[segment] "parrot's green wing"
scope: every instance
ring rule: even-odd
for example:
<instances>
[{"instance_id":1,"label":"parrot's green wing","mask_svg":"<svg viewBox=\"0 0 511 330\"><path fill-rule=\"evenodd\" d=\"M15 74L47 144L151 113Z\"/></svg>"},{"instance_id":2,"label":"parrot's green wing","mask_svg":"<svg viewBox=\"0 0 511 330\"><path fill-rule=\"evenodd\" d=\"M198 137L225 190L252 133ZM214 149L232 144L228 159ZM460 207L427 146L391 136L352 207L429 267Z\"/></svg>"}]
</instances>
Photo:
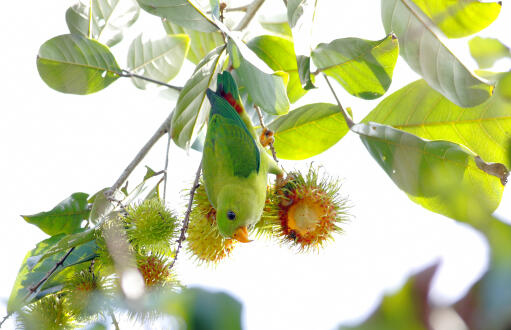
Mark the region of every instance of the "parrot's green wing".
<instances>
[{"instance_id":1,"label":"parrot's green wing","mask_svg":"<svg viewBox=\"0 0 511 330\"><path fill-rule=\"evenodd\" d=\"M261 156L256 143L243 121L230 104L220 96L208 89L207 94L211 104L211 109L204 151L205 159L209 166L217 166L219 170L214 172L225 174L229 174L242 177L247 177L254 172L258 173L260 168Z\"/></svg>"}]
</instances>

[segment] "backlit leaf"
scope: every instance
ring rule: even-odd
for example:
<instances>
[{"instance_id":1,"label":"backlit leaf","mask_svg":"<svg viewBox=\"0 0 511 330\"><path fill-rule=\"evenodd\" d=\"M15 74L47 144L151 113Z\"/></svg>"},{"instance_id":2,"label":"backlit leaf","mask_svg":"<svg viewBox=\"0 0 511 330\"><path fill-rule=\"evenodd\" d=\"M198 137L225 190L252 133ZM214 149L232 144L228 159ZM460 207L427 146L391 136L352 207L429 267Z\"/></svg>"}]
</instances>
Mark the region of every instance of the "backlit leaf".
<instances>
[{"instance_id":1,"label":"backlit leaf","mask_svg":"<svg viewBox=\"0 0 511 330\"><path fill-rule=\"evenodd\" d=\"M468 41L469 45L470 52L472 56L476 61L480 68L488 68L492 67L495 62L500 59L508 57L511 57L510 49L503 44L499 40L492 38L482 38L477 36Z\"/></svg>"}]
</instances>

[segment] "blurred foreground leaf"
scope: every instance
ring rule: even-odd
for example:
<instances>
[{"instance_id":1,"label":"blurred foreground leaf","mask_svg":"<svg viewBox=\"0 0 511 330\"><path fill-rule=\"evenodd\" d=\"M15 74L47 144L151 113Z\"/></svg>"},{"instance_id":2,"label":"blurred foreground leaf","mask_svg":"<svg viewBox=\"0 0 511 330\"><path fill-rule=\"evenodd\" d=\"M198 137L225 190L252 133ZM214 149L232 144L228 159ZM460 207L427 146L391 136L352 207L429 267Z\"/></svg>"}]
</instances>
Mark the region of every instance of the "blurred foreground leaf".
<instances>
[{"instance_id":1,"label":"blurred foreground leaf","mask_svg":"<svg viewBox=\"0 0 511 330\"><path fill-rule=\"evenodd\" d=\"M471 55L475 59L477 63L480 68L488 68L492 67L495 62L500 59L507 57L511 57L510 49L503 44L497 39L491 38L484 38L476 36L468 42Z\"/></svg>"}]
</instances>

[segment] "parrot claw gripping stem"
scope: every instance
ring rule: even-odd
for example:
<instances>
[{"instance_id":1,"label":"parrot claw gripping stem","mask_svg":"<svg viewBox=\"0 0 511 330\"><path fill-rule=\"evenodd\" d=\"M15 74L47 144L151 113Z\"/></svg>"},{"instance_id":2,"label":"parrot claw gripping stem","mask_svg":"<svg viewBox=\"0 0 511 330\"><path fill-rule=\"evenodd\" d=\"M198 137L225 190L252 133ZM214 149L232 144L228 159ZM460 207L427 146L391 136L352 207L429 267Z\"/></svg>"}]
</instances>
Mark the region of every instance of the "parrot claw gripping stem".
<instances>
[{"instance_id":1,"label":"parrot claw gripping stem","mask_svg":"<svg viewBox=\"0 0 511 330\"><path fill-rule=\"evenodd\" d=\"M273 131L269 130L266 128L264 128L262 133L260 136L260 142L263 147L265 147L273 143L274 141L274 135Z\"/></svg>"}]
</instances>

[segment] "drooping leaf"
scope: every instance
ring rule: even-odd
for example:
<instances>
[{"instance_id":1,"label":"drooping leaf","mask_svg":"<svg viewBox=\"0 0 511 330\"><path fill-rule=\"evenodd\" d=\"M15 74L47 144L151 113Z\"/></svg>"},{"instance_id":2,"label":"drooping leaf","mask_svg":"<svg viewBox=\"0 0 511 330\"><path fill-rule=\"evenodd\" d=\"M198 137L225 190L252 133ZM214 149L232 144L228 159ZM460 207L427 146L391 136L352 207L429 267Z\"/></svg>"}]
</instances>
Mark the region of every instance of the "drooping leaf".
<instances>
[{"instance_id":1,"label":"drooping leaf","mask_svg":"<svg viewBox=\"0 0 511 330\"><path fill-rule=\"evenodd\" d=\"M186 28L204 32L213 32L219 30L215 24L195 1L191 0L137 0L140 7L149 13L166 19L171 22Z\"/></svg>"},{"instance_id":2,"label":"drooping leaf","mask_svg":"<svg viewBox=\"0 0 511 330\"><path fill-rule=\"evenodd\" d=\"M134 24L139 15L139 8L134 0L81 0L66 11L66 22L71 33L80 35L94 39L110 47L120 42L123 38L123 33L124 29Z\"/></svg>"},{"instance_id":3,"label":"drooping leaf","mask_svg":"<svg viewBox=\"0 0 511 330\"><path fill-rule=\"evenodd\" d=\"M168 82L178 74L183 63L189 48L190 40L188 36L183 34L175 35L168 35L160 39L154 40L143 40L141 33L131 44L128 53L128 59L127 63L130 71L142 76L164 82ZM138 88L145 89L148 82L144 80L133 77L132 81Z\"/></svg>"},{"instance_id":4,"label":"drooping leaf","mask_svg":"<svg viewBox=\"0 0 511 330\"><path fill-rule=\"evenodd\" d=\"M341 326L338 330L424 330L431 329L430 318L432 310L428 297L432 280L438 265L433 265L408 279L404 286L396 293L386 295L377 310L366 320L362 323L356 326Z\"/></svg>"},{"instance_id":5,"label":"drooping leaf","mask_svg":"<svg viewBox=\"0 0 511 330\"><path fill-rule=\"evenodd\" d=\"M492 67L495 62L500 59L507 57L511 57L511 53L510 49L503 44L497 39L491 38L484 38L476 36L468 42L471 55L475 59L477 63L480 68L488 68Z\"/></svg>"},{"instance_id":6,"label":"drooping leaf","mask_svg":"<svg viewBox=\"0 0 511 330\"><path fill-rule=\"evenodd\" d=\"M163 24L165 29L168 34L187 34L190 38L190 48L186 58L194 64L198 64L210 51L223 44L224 42L221 32L202 32L182 27L169 21L164 19Z\"/></svg>"},{"instance_id":7,"label":"drooping leaf","mask_svg":"<svg viewBox=\"0 0 511 330\"><path fill-rule=\"evenodd\" d=\"M92 204L90 213L89 218L89 222L96 226L99 223L103 220L104 216L111 212L115 208L114 203L112 203L112 200L121 200L124 196L119 192L115 192L111 199L108 199L105 194L111 189L108 187L99 191L89 198L88 203Z\"/></svg>"},{"instance_id":8,"label":"drooping leaf","mask_svg":"<svg viewBox=\"0 0 511 330\"><path fill-rule=\"evenodd\" d=\"M511 105L511 72L507 72L502 75L499 79L496 91L497 96L509 105L510 103Z\"/></svg>"},{"instance_id":9,"label":"drooping leaf","mask_svg":"<svg viewBox=\"0 0 511 330\"><path fill-rule=\"evenodd\" d=\"M247 46L273 70L286 72L289 76L286 92L290 102L293 103L308 92L302 88L298 72L296 57L294 51L293 42L287 38L276 36L263 35L254 38L247 43Z\"/></svg>"},{"instance_id":10,"label":"drooping leaf","mask_svg":"<svg viewBox=\"0 0 511 330\"><path fill-rule=\"evenodd\" d=\"M94 40L88 39L79 35L62 35L53 38L45 42L39 50L37 58L37 66L40 76L47 85L56 90L64 93L81 94L88 94L96 92L106 87L114 81L119 78L120 69L113 55L107 47Z\"/></svg>"},{"instance_id":11,"label":"drooping leaf","mask_svg":"<svg viewBox=\"0 0 511 330\"><path fill-rule=\"evenodd\" d=\"M511 169L511 165L508 161L506 150L508 141L511 137L511 102L506 102L494 96L481 105L471 108L462 108L454 104L432 88L423 80L419 80L406 86L383 100L362 122L370 121L392 126L393 127L430 140L445 140L464 145L487 161L502 163ZM497 91L501 88L497 87Z\"/></svg>"},{"instance_id":12,"label":"drooping leaf","mask_svg":"<svg viewBox=\"0 0 511 330\"><path fill-rule=\"evenodd\" d=\"M478 32L490 25L498 16L502 6L501 2L484 2L477 0L465 0L461 1L455 0L412 0L432 21L448 38L458 38L465 37Z\"/></svg>"},{"instance_id":13,"label":"drooping leaf","mask_svg":"<svg viewBox=\"0 0 511 330\"><path fill-rule=\"evenodd\" d=\"M242 86L246 88L248 93L255 104L261 107L261 109L270 114L284 114L288 112L289 108L289 100L286 93L286 87L288 80L288 74L282 71L274 72L260 59L241 41L231 38L230 37L227 45L231 61L235 70L239 77Z\"/></svg>"},{"instance_id":14,"label":"drooping leaf","mask_svg":"<svg viewBox=\"0 0 511 330\"><path fill-rule=\"evenodd\" d=\"M286 115L279 117L268 126L274 133L275 140L274 145L276 151L279 158L298 160L305 159L321 153L331 147L341 139L349 130L344 118L337 105L325 103L315 103L303 106L290 112Z\"/></svg>"},{"instance_id":15,"label":"drooping leaf","mask_svg":"<svg viewBox=\"0 0 511 330\"><path fill-rule=\"evenodd\" d=\"M64 277L62 273L66 271L66 268L90 260L95 256L95 251L97 247L94 241L78 246L66 259L60 267L58 267L48 281L33 292L29 290L40 282L48 273L65 255L67 251L55 254L39 262L42 255L60 241L66 234L60 234L51 237L38 243L34 249L28 252L20 268L9 298L7 308L9 313L14 312L24 305L30 302L36 297L40 298L39 291L55 287L63 284Z\"/></svg>"},{"instance_id":16,"label":"drooping leaf","mask_svg":"<svg viewBox=\"0 0 511 330\"><path fill-rule=\"evenodd\" d=\"M490 97L492 92L492 87L474 76L453 54L439 39L432 31L430 22L410 0L381 0L381 7L383 24L387 33L395 32L399 41L400 53L410 67L427 81L429 85L441 93L451 101L462 107L472 107L482 103Z\"/></svg>"},{"instance_id":17,"label":"drooping leaf","mask_svg":"<svg viewBox=\"0 0 511 330\"><path fill-rule=\"evenodd\" d=\"M225 293L219 292L214 293L198 288L184 289L180 294L172 293L168 293L161 296L156 301L156 306L161 312L178 317L185 321L188 329L212 329L241 330L241 313L242 307L240 302L229 295Z\"/></svg>"},{"instance_id":18,"label":"drooping leaf","mask_svg":"<svg viewBox=\"0 0 511 330\"><path fill-rule=\"evenodd\" d=\"M313 83L313 77L310 70L312 35L312 27L314 22L317 0L288 0L287 5L287 13L289 25L291 29L293 37L297 63L299 77L303 88L307 90L315 87Z\"/></svg>"},{"instance_id":19,"label":"drooping leaf","mask_svg":"<svg viewBox=\"0 0 511 330\"><path fill-rule=\"evenodd\" d=\"M33 257L29 258L30 262L26 261L30 268L32 268L31 264L35 265L47 258L58 253L67 252L70 248L79 246L95 240L96 236L96 228L91 228L91 229L80 231L70 234L64 236L57 242L43 253Z\"/></svg>"},{"instance_id":20,"label":"drooping leaf","mask_svg":"<svg viewBox=\"0 0 511 330\"><path fill-rule=\"evenodd\" d=\"M56 205L54 208L49 211L30 215L21 215L27 222L37 226L44 232L49 235L52 236L62 233L67 234L74 232L81 227L82 221L88 219L90 211L87 199L89 194L83 193L75 193L70 196Z\"/></svg>"},{"instance_id":21,"label":"drooping leaf","mask_svg":"<svg viewBox=\"0 0 511 330\"><path fill-rule=\"evenodd\" d=\"M208 118L210 108L210 104L207 99L206 92L207 88L215 89L216 83L216 76L223 66L225 59L225 47L220 46L210 52L197 66L191 77L186 83L179 95L171 125L172 129L172 139L179 147L188 149Z\"/></svg>"},{"instance_id":22,"label":"drooping leaf","mask_svg":"<svg viewBox=\"0 0 511 330\"><path fill-rule=\"evenodd\" d=\"M280 35L288 37L292 37L292 33L286 15L269 17L265 16L260 16L259 21L262 27L269 31L273 32Z\"/></svg>"},{"instance_id":23,"label":"drooping leaf","mask_svg":"<svg viewBox=\"0 0 511 330\"><path fill-rule=\"evenodd\" d=\"M479 221L489 216L499 205L507 178L507 170L503 173L498 173L495 169L505 167L501 164L491 164L487 163L467 149L457 144L446 141L429 141L391 127L370 122L366 124L356 124L351 129L360 136L368 151L399 188L405 192L411 200L432 211L477 226Z\"/></svg>"},{"instance_id":24,"label":"drooping leaf","mask_svg":"<svg viewBox=\"0 0 511 330\"><path fill-rule=\"evenodd\" d=\"M399 52L398 42L394 35L390 34L384 39L377 41L372 41L355 38L349 38L337 39L327 44L319 44L312 54L312 59L319 70L332 77L338 81L350 94L365 99L374 99L383 95L387 90L391 84L393 72Z\"/></svg>"}]
</instances>

